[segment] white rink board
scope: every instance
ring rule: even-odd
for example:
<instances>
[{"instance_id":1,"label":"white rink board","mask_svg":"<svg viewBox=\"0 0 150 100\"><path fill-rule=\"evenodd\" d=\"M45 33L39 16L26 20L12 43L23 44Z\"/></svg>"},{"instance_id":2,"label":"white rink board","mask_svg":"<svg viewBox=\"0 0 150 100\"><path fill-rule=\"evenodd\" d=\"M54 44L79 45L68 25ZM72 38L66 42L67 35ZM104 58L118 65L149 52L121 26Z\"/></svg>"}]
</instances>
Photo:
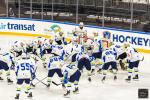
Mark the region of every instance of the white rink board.
<instances>
[{"instance_id":1,"label":"white rink board","mask_svg":"<svg viewBox=\"0 0 150 100\"><path fill-rule=\"evenodd\" d=\"M77 25L70 23L55 22L41 21L34 20L14 19L9 19L5 18L7 19L0 19L0 32L18 32L22 33L39 34L43 34L52 35L52 29L51 27L56 25L65 33L72 33L72 29L73 31ZM118 43L120 44L124 42L131 42L134 47L137 48L146 50L150 50L150 35L142 32L132 32L125 30L120 30L120 31L116 29L117 30L108 28L104 29L103 29L100 27L88 26L84 28L88 31L87 32L88 36L93 36L92 33L94 32L98 32L102 38L103 32L107 31L111 33L111 35L110 39L116 43ZM31 30L31 27L29 30L25 28L28 26L33 26ZM21 29L19 25L24 25L23 29ZM4 26L6 27L3 27Z\"/></svg>"},{"instance_id":2,"label":"white rink board","mask_svg":"<svg viewBox=\"0 0 150 100\"><path fill-rule=\"evenodd\" d=\"M140 81L133 81L130 83L125 82L124 80L127 76L127 73L125 72L119 71L118 74L118 79L115 83L114 80L113 82L112 75L108 75L108 77L106 81L107 82L103 84L100 80L101 80L102 76L97 74L96 75L92 77L92 81L90 84L87 80L87 78L86 73L84 73L79 84L80 94L74 95L75 94L71 94L71 98L64 98L63 95L63 91L61 87L62 86L58 86L52 85L50 89L48 89L44 86L42 84L38 84L36 88L34 89L33 90L33 99L29 99L23 94L20 98L20 100L84 100L82 99L89 100L139 100L138 97L138 89L141 88L146 88L150 89L150 66L149 68L150 63L149 58L150 60L150 55L148 54L140 54L145 56L145 60L144 61L140 63L139 72L140 70ZM6 79L5 81L0 81L0 100L14 100L15 93L15 87L16 87L15 83L11 85L7 85ZM10 36L12 37L4 36L0 36L1 38L0 42L0 46L6 47L4 48L7 49L10 47L6 46L6 45L10 44L12 40L12 38L15 40L26 40L31 39L33 38L23 37L19 37ZM37 76L40 80L41 79L47 75L47 70L43 69L40 62L38 63ZM14 72L11 72L13 80L15 81L15 76ZM55 76L55 77L53 80L59 83L59 80L55 78L58 76ZM46 82L46 81L47 80L43 81Z\"/></svg>"}]
</instances>

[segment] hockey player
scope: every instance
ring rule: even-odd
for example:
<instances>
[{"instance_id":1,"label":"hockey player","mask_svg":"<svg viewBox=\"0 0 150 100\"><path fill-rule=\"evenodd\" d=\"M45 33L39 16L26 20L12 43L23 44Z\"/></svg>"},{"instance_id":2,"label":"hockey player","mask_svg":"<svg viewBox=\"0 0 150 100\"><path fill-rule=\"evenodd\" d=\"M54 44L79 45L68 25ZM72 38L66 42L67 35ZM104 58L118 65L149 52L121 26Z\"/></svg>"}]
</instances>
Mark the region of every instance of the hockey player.
<instances>
[{"instance_id":1,"label":"hockey player","mask_svg":"<svg viewBox=\"0 0 150 100\"><path fill-rule=\"evenodd\" d=\"M99 34L98 33L94 33L94 40L93 38L94 42L94 44L93 42L94 46L93 52L92 56L96 58L94 59L98 58L101 59L103 49L101 37L97 35Z\"/></svg>"},{"instance_id":2,"label":"hockey player","mask_svg":"<svg viewBox=\"0 0 150 100\"><path fill-rule=\"evenodd\" d=\"M10 78L10 70L12 66L13 62L13 58L11 54L3 51L1 49L0 52L0 80L3 80L2 76L1 78L2 70L5 70L6 71L7 81L9 83L13 83L13 82Z\"/></svg>"},{"instance_id":3,"label":"hockey player","mask_svg":"<svg viewBox=\"0 0 150 100\"><path fill-rule=\"evenodd\" d=\"M87 39L85 42L84 46L88 52L92 55L94 47L94 41L91 39Z\"/></svg>"},{"instance_id":4,"label":"hockey player","mask_svg":"<svg viewBox=\"0 0 150 100\"><path fill-rule=\"evenodd\" d=\"M13 45L12 46L11 51L10 49L11 53L15 56L13 57L18 57L22 55L22 53L26 52L26 47L25 43L24 43L21 41L15 41Z\"/></svg>"},{"instance_id":5,"label":"hockey player","mask_svg":"<svg viewBox=\"0 0 150 100\"><path fill-rule=\"evenodd\" d=\"M91 67L90 56L85 52L80 52L82 53L78 53L76 56L76 61L78 62L77 65L77 66L80 72L81 71L82 73L83 69L83 68L87 68L86 69L88 72L88 79L90 83L91 81Z\"/></svg>"},{"instance_id":6,"label":"hockey player","mask_svg":"<svg viewBox=\"0 0 150 100\"><path fill-rule=\"evenodd\" d=\"M134 80L138 80L139 79L138 72L138 68L140 60L140 58L138 52L135 48L131 47L129 43L125 43L124 46L125 50L126 48L127 56L127 62L129 63L128 70L128 78L125 80L129 82L131 81L131 77L133 72L135 73L135 76L133 78Z\"/></svg>"},{"instance_id":7,"label":"hockey player","mask_svg":"<svg viewBox=\"0 0 150 100\"><path fill-rule=\"evenodd\" d=\"M31 41L26 42L26 53L28 53L32 54L37 55L37 50L36 52L37 48L37 46L34 42L34 41L29 40Z\"/></svg>"},{"instance_id":8,"label":"hockey player","mask_svg":"<svg viewBox=\"0 0 150 100\"><path fill-rule=\"evenodd\" d=\"M95 75L94 74L96 69L97 69L97 72L100 73L101 73L102 67L103 62L102 59L96 58L95 60L95 57L91 56L90 55L91 67L91 74Z\"/></svg>"},{"instance_id":9,"label":"hockey player","mask_svg":"<svg viewBox=\"0 0 150 100\"><path fill-rule=\"evenodd\" d=\"M77 55L74 55L73 48L71 49L66 49L65 54L65 55L67 58L67 60L65 60L65 64L62 68L63 73L64 77L64 81L66 89L67 90L65 94L63 95L66 97L68 97L69 96L72 89L74 86L73 93L79 93L79 89L78 84L81 74L81 70L79 70L79 68L77 66L78 60L81 59L77 57L79 57L79 53L74 53ZM84 53L82 52L80 52L80 57L81 55L81 53ZM84 66L83 64L82 68Z\"/></svg>"},{"instance_id":10,"label":"hockey player","mask_svg":"<svg viewBox=\"0 0 150 100\"><path fill-rule=\"evenodd\" d=\"M98 66L98 71L96 72L101 73L102 66L101 65L102 65L102 61L101 61L102 53L106 48L103 44L102 38L99 36L98 33L94 32L94 38L93 38L94 42L93 42L93 45L94 45L93 52L92 56L96 59L94 61L92 61L92 65L94 64L95 66ZM95 67L94 66L92 67L92 73L95 71ZM94 63L97 63L98 65L95 65ZM95 61L98 61L98 62L95 62ZM106 42L108 42L106 41ZM93 62L94 62L94 63Z\"/></svg>"},{"instance_id":11,"label":"hockey player","mask_svg":"<svg viewBox=\"0 0 150 100\"><path fill-rule=\"evenodd\" d=\"M45 39L44 44L42 45L42 49L41 53L42 51L41 55L42 53L42 57L41 60L42 58L44 68L48 67L47 66L47 63L49 59L51 56L52 51L53 47L53 40L51 39Z\"/></svg>"},{"instance_id":12,"label":"hockey player","mask_svg":"<svg viewBox=\"0 0 150 100\"><path fill-rule=\"evenodd\" d=\"M77 53L84 52L84 46L80 44L79 43L79 42L75 40L73 40L72 43L72 53L74 60L76 57Z\"/></svg>"},{"instance_id":13,"label":"hockey player","mask_svg":"<svg viewBox=\"0 0 150 100\"><path fill-rule=\"evenodd\" d=\"M47 87L51 87L50 86L52 80L52 76L53 77L56 72L57 74L61 80L62 84L63 82L63 78L64 80L63 75L61 69L61 67L63 63L64 59L63 54L60 55L51 57L49 60L48 65L48 76L47 83L48 81Z\"/></svg>"},{"instance_id":14,"label":"hockey player","mask_svg":"<svg viewBox=\"0 0 150 100\"><path fill-rule=\"evenodd\" d=\"M43 54L50 54L52 50L53 40L51 39L45 39L43 46Z\"/></svg>"},{"instance_id":15,"label":"hockey player","mask_svg":"<svg viewBox=\"0 0 150 100\"><path fill-rule=\"evenodd\" d=\"M102 53L102 57L103 63L104 63L102 67L103 73L102 83L104 81L105 81L107 73L107 71L111 65L111 67L114 75L114 80L118 79L117 78L116 73L117 75L117 67L116 58L116 54L113 50L109 49L107 49Z\"/></svg>"},{"instance_id":16,"label":"hockey player","mask_svg":"<svg viewBox=\"0 0 150 100\"><path fill-rule=\"evenodd\" d=\"M58 32L60 33L55 34L54 39L58 46L59 45L64 45L65 43L65 38L66 38L64 33L62 32Z\"/></svg>"},{"instance_id":17,"label":"hockey player","mask_svg":"<svg viewBox=\"0 0 150 100\"><path fill-rule=\"evenodd\" d=\"M85 48L84 46L85 50L89 56L90 57L90 61L92 66L91 67L91 74L94 74L96 67L99 67L101 64L101 60L100 62L101 58L97 57L100 55L101 56L99 53L98 51L98 53L96 52L93 53L94 48L95 44L93 40L92 39L88 39L85 43Z\"/></svg>"},{"instance_id":18,"label":"hockey player","mask_svg":"<svg viewBox=\"0 0 150 100\"><path fill-rule=\"evenodd\" d=\"M37 38L33 39L32 44L34 47L36 52L35 53L38 57L42 59L43 54L42 50L43 52L43 48L44 42L46 39L43 37L35 37Z\"/></svg>"},{"instance_id":19,"label":"hockey player","mask_svg":"<svg viewBox=\"0 0 150 100\"><path fill-rule=\"evenodd\" d=\"M73 53L77 53L85 51L84 50L84 46L80 44L76 43L73 43Z\"/></svg>"},{"instance_id":20,"label":"hockey player","mask_svg":"<svg viewBox=\"0 0 150 100\"><path fill-rule=\"evenodd\" d=\"M66 85L64 86L66 86L66 90L67 90L65 94L64 93L64 97L68 97L69 96L72 89L74 87L73 92L74 93L79 93L79 89L78 84L81 74L81 73L78 69L76 65L76 63L73 63L72 61L72 63L64 65L62 68L64 77L66 81ZM73 84L74 86L72 86Z\"/></svg>"},{"instance_id":21,"label":"hockey player","mask_svg":"<svg viewBox=\"0 0 150 100\"><path fill-rule=\"evenodd\" d=\"M73 31L74 36L74 40L77 40L80 44L84 44L84 40L83 36L87 33L87 31L84 27L84 23L82 22L80 22L79 25L79 27L76 27Z\"/></svg>"},{"instance_id":22,"label":"hockey player","mask_svg":"<svg viewBox=\"0 0 150 100\"><path fill-rule=\"evenodd\" d=\"M38 44L34 41L30 41L32 40L26 42L26 48L25 52L26 50L25 54L26 53L29 55L31 55L29 56L35 60L35 64L40 58L41 60L41 55L38 54L37 51L39 48L38 49Z\"/></svg>"},{"instance_id":23,"label":"hockey player","mask_svg":"<svg viewBox=\"0 0 150 100\"><path fill-rule=\"evenodd\" d=\"M122 70L125 70L126 69L126 65L124 64L126 64L126 60L127 54L123 46L121 45L116 44L118 45L114 44L112 43L114 42L110 42L109 46L111 46L109 48L116 52L117 56L117 59L115 60L119 61L120 66Z\"/></svg>"},{"instance_id":24,"label":"hockey player","mask_svg":"<svg viewBox=\"0 0 150 100\"><path fill-rule=\"evenodd\" d=\"M35 64L33 60L33 59L30 58L27 54L23 53L22 56L22 58L17 61L15 66L15 70L17 79L17 84L16 93L17 91L15 99L19 99L19 97L21 93L23 83L27 84L26 85L25 88L25 93L29 94L28 95L28 97L32 97L32 93L30 84L31 80L31 79L35 77Z\"/></svg>"}]
</instances>

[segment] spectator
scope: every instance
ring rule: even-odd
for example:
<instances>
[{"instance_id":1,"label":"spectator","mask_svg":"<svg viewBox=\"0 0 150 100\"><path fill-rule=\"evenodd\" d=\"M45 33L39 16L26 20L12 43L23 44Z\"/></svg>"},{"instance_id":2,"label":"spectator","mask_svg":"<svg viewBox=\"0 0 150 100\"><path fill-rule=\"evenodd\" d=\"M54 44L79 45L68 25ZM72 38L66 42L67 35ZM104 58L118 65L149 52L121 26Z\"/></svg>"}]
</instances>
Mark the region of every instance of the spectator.
<instances>
[{"instance_id":1,"label":"spectator","mask_svg":"<svg viewBox=\"0 0 150 100\"><path fill-rule=\"evenodd\" d=\"M9 17L15 17L15 15L13 10L10 6L8 13Z\"/></svg>"},{"instance_id":2,"label":"spectator","mask_svg":"<svg viewBox=\"0 0 150 100\"><path fill-rule=\"evenodd\" d=\"M100 17L99 15L96 19L96 21L98 25L99 26L102 22L100 18Z\"/></svg>"}]
</instances>

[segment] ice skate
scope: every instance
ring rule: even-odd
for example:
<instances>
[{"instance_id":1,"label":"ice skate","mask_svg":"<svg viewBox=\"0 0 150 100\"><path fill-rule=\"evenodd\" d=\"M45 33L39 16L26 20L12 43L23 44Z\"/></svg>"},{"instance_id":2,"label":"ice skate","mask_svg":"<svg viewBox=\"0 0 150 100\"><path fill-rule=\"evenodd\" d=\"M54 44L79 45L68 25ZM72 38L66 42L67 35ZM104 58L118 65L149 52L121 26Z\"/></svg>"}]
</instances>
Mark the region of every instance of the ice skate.
<instances>
[{"instance_id":1,"label":"ice skate","mask_svg":"<svg viewBox=\"0 0 150 100\"><path fill-rule=\"evenodd\" d=\"M94 73L95 71L95 69L92 69L91 72L92 75L96 74Z\"/></svg>"},{"instance_id":2,"label":"ice skate","mask_svg":"<svg viewBox=\"0 0 150 100\"><path fill-rule=\"evenodd\" d=\"M105 76L104 76L101 81L102 81L103 84L106 78Z\"/></svg>"},{"instance_id":3,"label":"ice skate","mask_svg":"<svg viewBox=\"0 0 150 100\"><path fill-rule=\"evenodd\" d=\"M126 82L131 82L131 76L128 76L128 78L124 80L128 81Z\"/></svg>"},{"instance_id":4,"label":"ice skate","mask_svg":"<svg viewBox=\"0 0 150 100\"><path fill-rule=\"evenodd\" d=\"M75 94L79 94L79 90L77 86L73 92Z\"/></svg>"},{"instance_id":5,"label":"ice skate","mask_svg":"<svg viewBox=\"0 0 150 100\"><path fill-rule=\"evenodd\" d=\"M133 78L133 80L138 81L139 79L138 75L135 75Z\"/></svg>"},{"instance_id":6,"label":"ice skate","mask_svg":"<svg viewBox=\"0 0 150 100\"><path fill-rule=\"evenodd\" d=\"M99 74L103 73L102 72L102 70L100 69L96 72Z\"/></svg>"},{"instance_id":7,"label":"ice skate","mask_svg":"<svg viewBox=\"0 0 150 100\"><path fill-rule=\"evenodd\" d=\"M70 90L67 90L67 91L64 95L65 98L69 98L70 96Z\"/></svg>"},{"instance_id":8,"label":"ice skate","mask_svg":"<svg viewBox=\"0 0 150 100\"><path fill-rule=\"evenodd\" d=\"M88 77L88 81L91 82L91 77Z\"/></svg>"},{"instance_id":9,"label":"ice skate","mask_svg":"<svg viewBox=\"0 0 150 100\"><path fill-rule=\"evenodd\" d=\"M15 99L19 99L19 94L16 94Z\"/></svg>"},{"instance_id":10,"label":"ice skate","mask_svg":"<svg viewBox=\"0 0 150 100\"><path fill-rule=\"evenodd\" d=\"M33 97L32 94L32 92L30 92L27 97L31 97L29 98Z\"/></svg>"},{"instance_id":11,"label":"ice skate","mask_svg":"<svg viewBox=\"0 0 150 100\"><path fill-rule=\"evenodd\" d=\"M48 89L50 86L50 84L47 84Z\"/></svg>"},{"instance_id":12,"label":"ice skate","mask_svg":"<svg viewBox=\"0 0 150 100\"><path fill-rule=\"evenodd\" d=\"M0 79L0 80L4 80L1 76Z\"/></svg>"},{"instance_id":13,"label":"ice skate","mask_svg":"<svg viewBox=\"0 0 150 100\"><path fill-rule=\"evenodd\" d=\"M117 76L114 76L114 80L117 80Z\"/></svg>"},{"instance_id":14,"label":"ice skate","mask_svg":"<svg viewBox=\"0 0 150 100\"><path fill-rule=\"evenodd\" d=\"M31 82L30 86L31 85L33 87L35 87L35 85Z\"/></svg>"},{"instance_id":15,"label":"ice skate","mask_svg":"<svg viewBox=\"0 0 150 100\"><path fill-rule=\"evenodd\" d=\"M10 78L7 78L7 82L10 84L14 83L13 82Z\"/></svg>"}]
</instances>

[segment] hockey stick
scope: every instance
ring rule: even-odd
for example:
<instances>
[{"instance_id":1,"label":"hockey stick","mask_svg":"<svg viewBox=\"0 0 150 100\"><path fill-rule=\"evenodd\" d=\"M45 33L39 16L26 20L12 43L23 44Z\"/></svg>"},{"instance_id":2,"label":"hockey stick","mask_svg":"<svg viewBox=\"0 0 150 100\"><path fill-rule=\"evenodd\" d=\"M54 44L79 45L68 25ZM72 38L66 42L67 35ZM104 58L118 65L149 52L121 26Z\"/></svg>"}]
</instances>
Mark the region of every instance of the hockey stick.
<instances>
[{"instance_id":1,"label":"hockey stick","mask_svg":"<svg viewBox=\"0 0 150 100\"><path fill-rule=\"evenodd\" d=\"M40 80L36 78L38 81L38 82L34 84L36 85L42 81L47 78L47 76L45 77L39 81Z\"/></svg>"},{"instance_id":2,"label":"hockey stick","mask_svg":"<svg viewBox=\"0 0 150 100\"><path fill-rule=\"evenodd\" d=\"M42 79L41 80L37 78L34 78L38 80L38 82L33 85L36 85L40 83L42 83L47 86L47 84L43 82L42 81L47 78L47 76ZM52 81L53 84L57 86L61 85L62 83L57 84L56 82Z\"/></svg>"},{"instance_id":3,"label":"hockey stick","mask_svg":"<svg viewBox=\"0 0 150 100\"><path fill-rule=\"evenodd\" d=\"M35 75L35 78L32 78L30 85L34 87L35 87L35 84L33 84L33 80L37 77ZM37 66L36 68L34 73L36 73L37 70Z\"/></svg>"},{"instance_id":4,"label":"hockey stick","mask_svg":"<svg viewBox=\"0 0 150 100\"><path fill-rule=\"evenodd\" d=\"M48 87L48 85L42 81L48 77L46 75L46 77L41 80L40 80L37 78L34 79L38 79L36 80L40 81L35 84L41 83Z\"/></svg>"},{"instance_id":5,"label":"hockey stick","mask_svg":"<svg viewBox=\"0 0 150 100\"><path fill-rule=\"evenodd\" d=\"M35 78L31 80L31 85L34 87L39 83L41 82L42 83L47 86L48 85L43 82L42 81L47 78L47 76L42 79L40 81L39 79L35 77ZM33 81L34 79L38 80L38 82L34 84L33 85ZM39 56L35 55L34 54L35 58L36 58L36 57L40 59L41 61L41 58ZM36 66L35 73L37 72L37 68ZM37 61L39 60L35 59L33 60Z\"/></svg>"},{"instance_id":6,"label":"hockey stick","mask_svg":"<svg viewBox=\"0 0 150 100\"><path fill-rule=\"evenodd\" d=\"M143 61L144 59L144 55L141 60L139 61Z\"/></svg>"},{"instance_id":7,"label":"hockey stick","mask_svg":"<svg viewBox=\"0 0 150 100\"><path fill-rule=\"evenodd\" d=\"M61 85L63 83L59 83L59 84L53 81L52 82L53 84L57 86Z\"/></svg>"}]
</instances>

